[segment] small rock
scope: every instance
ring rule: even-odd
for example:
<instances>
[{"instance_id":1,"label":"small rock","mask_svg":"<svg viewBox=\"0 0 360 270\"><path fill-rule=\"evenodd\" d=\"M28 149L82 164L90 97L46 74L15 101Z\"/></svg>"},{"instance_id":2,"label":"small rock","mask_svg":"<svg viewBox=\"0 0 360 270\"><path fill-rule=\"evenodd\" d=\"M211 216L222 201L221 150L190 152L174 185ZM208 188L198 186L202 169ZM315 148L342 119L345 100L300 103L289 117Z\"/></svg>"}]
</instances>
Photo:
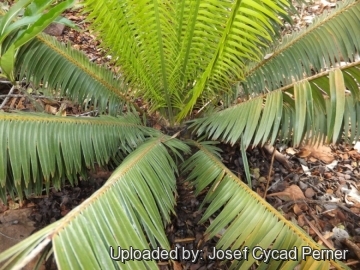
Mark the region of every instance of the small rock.
<instances>
[{"instance_id":1,"label":"small rock","mask_svg":"<svg viewBox=\"0 0 360 270\"><path fill-rule=\"evenodd\" d=\"M53 36L58 36L62 35L63 31L64 31L65 25L58 23L52 23L43 31L47 34Z\"/></svg>"},{"instance_id":2,"label":"small rock","mask_svg":"<svg viewBox=\"0 0 360 270\"><path fill-rule=\"evenodd\" d=\"M258 179L260 183L266 183L267 181L268 180L264 177L262 176Z\"/></svg>"},{"instance_id":3,"label":"small rock","mask_svg":"<svg viewBox=\"0 0 360 270\"><path fill-rule=\"evenodd\" d=\"M295 174L293 177L293 182L296 183L299 181L300 177L298 174Z\"/></svg>"},{"instance_id":4,"label":"small rock","mask_svg":"<svg viewBox=\"0 0 360 270\"><path fill-rule=\"evenodd\" d=\"M311 188L307 188L305 191L305 196L308 198L313 198L313 197L315 194L314 190Z\"/></svg>"},{"instance_id":5,"label":"small rock","mask_svg":"<svg viewBox=\"0 0 360 270\"><path fill-rule=\"evenodd\" d=\"M308 187L308 185L302 181L299 181L299 185L302 190L306 190Z\"/></svg>"},{"instance_id":6,"label":"small rock","mask_svg":"<svg viewBox=\"0 0 360 270\"><path fill-rule=\"evenodd\" d=\"M340 184L345 184L345 178L343 177L339 177L338 180Z\"/></svg>"},{"instance_id":7,"label":"small rock","mask_svg":"<svg viewBox=\"0 0 360 270\"><path fill-rule=\"evenodd\" d=\"M321 206L323 206L325 210L332 210L337 208L338 207L334 204L329 204L325 203Z\"/></svg>"},{"instance_id":8,"label":"small rock","mask_svg":"<svg viewBox=\"0 0 360 270\"><path fill-rule=\"evenodd\" d=\"M349 235L347 231L336 227L334 227L332 231L333 231L333 238L340 241L346 238L349 238Z\"/></svg>"}]
</instances>

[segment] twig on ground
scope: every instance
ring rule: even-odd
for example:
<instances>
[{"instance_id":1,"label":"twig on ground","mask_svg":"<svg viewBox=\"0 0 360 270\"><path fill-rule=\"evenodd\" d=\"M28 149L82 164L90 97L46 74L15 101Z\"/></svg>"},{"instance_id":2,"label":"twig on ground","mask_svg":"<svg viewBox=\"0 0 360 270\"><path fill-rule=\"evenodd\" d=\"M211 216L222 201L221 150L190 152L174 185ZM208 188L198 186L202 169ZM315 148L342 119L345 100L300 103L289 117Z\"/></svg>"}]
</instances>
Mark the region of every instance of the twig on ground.
<instances>
[{"instance_id":1,"label":"twig on ground","mask_svg":"<svg viewBox=\"0 0 360 270\"><path fill-rule=\"evenodd\" d=\"M326 239L312 223L304 216L303 217L306 222L311 228L318 236L325 245L329 248L333 250L334 250L334 246Z\"/></svg>"},{"instance_id":2,"label":"twig on ground","mask_svg":"<svg viewBox=\"0 0 360 270\"><path fill-rule=\"evenodd\" d=\"M1 232L0 231L0 235L1 235L9 239L15 240L18 241L18 239L11 237Z\"/></svg>"},{"instance_id":3,"label":"twig on ground","mask_svg":"<svg viewBox=\"0 0 360 270\"><path fill-rule=\"evenodd\" d=\"M204 103L203 107L200 108L195 114L195 116L199 114L204 108L210 104L213 100L208 101L205 105Z\"/></svg>"},{"instance_id":4,"label":"twig on ground","mask_svg":"<svg viewBox=\"0 0 360 270\"><path fill-rule=\"evenodd\" d=\"M342 243L343 243L354 252L358 259L360 259L360 248L354 243L348 239L347 238L342 241Z\"/></svg>"},{"instance_id":5,"label":"twig on ground","mask_svg":"<svg viewBox=\"0 0 360 270\"><path fill-rule=\"evenodd\" d=\"M269 169L268 177L267 178L267 182L263 198L266 199L267 193L269 186L271 174L273 166L274 159L275 157L276 149L277 148L273 147L273 151L271 159L271 163Z\"/></svg>"},{"instance_id":6,"label":"twig on ground","mask_svg":"<svg viewBox=\"0 0 360 270\"><path fill-rule=\"evenodd\" d=\"M10 97L9 95L11 95L15 89L15 86L12 86L8 94L3 101L0 106L0 110L1 109L5 106L8 101Z\"/></svg>"},{"instance_id":7,"label":"twig on ground","mask_svg":"<svg viewBox=\"0 0 360 270\"><path fill-rule=\"evenodd\" d=\"M279 162L289 171L291 171L292 170L290 162L279 152L273 146L269 145L264 145L263 149L264 148L269 154L272 154L274 150L275 152L275 159Z\"/></svg>"},{"instance_id":8,"label":"twig on ground","mask_svg":"<svg viewBox=\"0 0 360 270\"><path fill-rule=\"evenodd\" d=\"M0 98L9 97L19 98L26 97L26 95L20 94L9 94L5 95L0 95ZM56 97L45 96L41 95L31 95L31 97L36 98L47 98L56 99Z\"/></svg>"},{"instance_id":9,"label":"twig on ground","mask_svg":"<svg viewBox=\"0 0 360 270\"><path fill-rule=\"evenodd\" d=\"M349 213L353 216L359 219L360 217L360 216L351 211L349 208L344 205L344 203L327 201L319 200L305 199L302 199L298 200L292 200L281 206L281 208L286 208L296 203L312 203L320 205L324 205L324 203L338 206L340 208Z\"/></svg>"},{"instance_id":10,"label":"twig on ground","mask_svg":"<svg viewBox=\"0 0 360 270\"><path fill-rule=\"evenodd\" d=\"M9 81L5 80L0 80L0 83L5 84L13 84Z\"/></svg>"},{"instance_id":11,"label":"twig on ground","mask_svg":"<svg viewBox=\"0 0 360 270\"><path fill-rule=\"evenodd\" d=\"M24 267L38 255L50 242L53 239L49 236L48 236L33 249L27 256L22 259L21 263L14 267L12 268L15 270L15 269L18 270L22 269Z\"/></svg>"},{"instance_id":12,"label":"twig on ground","mask_svg":"<svg viewBox=\"0 0 360 270\"><path fill-rule=\"evenodd\" d=\"M344 263L345 265L349 266L359 264L360 262L359 260L355 260L357 261L352 261ZM330 269L335 269L335 267L331 267Z\"/></svg>"},{"instance_id":13,"label":"twig on ground","mask_svg":"<svg viewBox=\"0 0 360 270\"><path fill-rule=\"evenodd\" d=\"M80 116L85 116L89 115L93 113L98 113L98 110L91 110L93 111L86 112L79 115Z\"/></svg>"}]
</instances>

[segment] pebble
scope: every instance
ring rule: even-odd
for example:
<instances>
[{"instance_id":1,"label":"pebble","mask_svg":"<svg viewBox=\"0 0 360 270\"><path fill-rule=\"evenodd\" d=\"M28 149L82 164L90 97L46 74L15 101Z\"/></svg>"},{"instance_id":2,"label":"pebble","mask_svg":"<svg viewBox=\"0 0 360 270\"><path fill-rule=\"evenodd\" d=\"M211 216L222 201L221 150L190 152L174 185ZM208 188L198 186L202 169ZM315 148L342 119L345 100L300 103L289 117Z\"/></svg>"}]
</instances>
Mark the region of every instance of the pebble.
<instances>
[{"instance_id":1,"label":"pebble","mask_svg":"<svg viewBox=\"0 0 360 270\"><path fill-rule=\"evenodd\" d=\"M333 230L333 238L337 240L340 240L341 242L342 239L349 238L349 235L347 231L336 227L334 227Z\"/></svg>"},{"instance_id":2,"label":"pebble","mask_svg":"<svg viewBox=\"0 0 360 270\"><path fill-rule=\"evenodd\" d=\"M338 180L340 184L344 184L345 182L345 177L339 177Z\"/></svg>"},{"instance_id":3,"label":"pebble","mask_svg":"<svg viewBox=\"0 0 360 270\"><path fill-rule=\"evenodd\" d=\"M51 23L44 31L46 34L54 36L61 36L64 30L65 26L65 25L58 23Z\"/></svg>"},{"instance_id":4,"label":"pebble","mask_svg":"<svg viewBox=\"0 0 360 270\"><path fill-rule=\"evenodd\" d=\"M15 225L19 224L19 220L14 220L10 223L13 225Z\"/></svg>"},{"instance_id":5,"label":"pebble","mask_svg":"<svg viewBox=\"0 0 360 270\"><path fill-rule=\"evenodd\" d=\"M300 178L298 174L295 174L293 177L293 182L296 183L298 182Z\"/></svg>"},{"instance_id":6,"label":"pebble","mask_svg":"<svg viewBox=\"0 0 360 270\"><path fill-rule=\"evenodd\" d=\"M312 188L307 188L305 191L305 196L308 198L314 198L312 197L316 194Z\"/></svg>"},{"instance_id":7,"label":"pebble","mask_svg":"<svg viewBox=\"0 0 360 270\"><path fill-rule=\"evenodd\" d=\"M305 183L301 181L299 181L299 185L302 190L306 190L308 187L309 186Z\"/></svg>"}]
</instances>

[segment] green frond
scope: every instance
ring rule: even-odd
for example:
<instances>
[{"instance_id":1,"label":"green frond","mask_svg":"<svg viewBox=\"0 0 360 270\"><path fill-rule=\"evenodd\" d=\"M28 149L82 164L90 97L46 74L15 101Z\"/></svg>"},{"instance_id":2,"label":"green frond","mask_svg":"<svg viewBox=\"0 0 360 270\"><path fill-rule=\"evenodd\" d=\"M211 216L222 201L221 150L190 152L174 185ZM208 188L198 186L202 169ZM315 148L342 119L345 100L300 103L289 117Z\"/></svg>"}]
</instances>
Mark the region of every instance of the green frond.
<instances>
[{"instance_id":1,"label":"green frond","mask_svg":"<svg viewBox=\"0 0 360 270\"><path fill-rule=\"evenodd\" d=\"M120 2L115 0L107 1L85 0L84 3L85 11L89 12L88 20L91 22L91 26L96 32L104 46L114 57L118 57L118 61L127 77L136 87L147 90L140 93L150 99L155 107L167 107L171 110L170 97L172 92L176 91L176 86L173 82L169 80L169 74L173 69L177 51L179 47L175 38L174 24L174 1L124 1ZM114 32L120 34L114 35Z\"/></svg>"},{"instance_id":2,"label":"green frond","mask_svg":"<svg viewBox=\"0 0 360 270\"><path fill-rule=\"evenodd\" d=\"M113 73L108 70L90 62L88 58L83 53L61 43L54 38L45 34L41 34L24 46L18 53L16 66L17 70L20 74L20 78L26 77L27 80L32 82L36 85L43 84L51 88L58 89L62 96L67 96L82 104L85 100L91 103L101 111L107 111L113 115L121 112L125 103L130 104L136 107L136 104L131 102L127 94L127 86L125 82L115 79Z\"/></svg>"},{"instance_id":3,"label":"green frond","mask_svg":"<svg viewBox=\"0 0 360 270\"><path fill-rule=\"evenodd\" d=\"M178 115L178 119L184 118L190 111L200 96L209 93L218 93L224 91L228 91L231 82L244 79L244 71L246 64L249 60L258 60L261 55L260 47L266 46L262 39L272 40L271 35L273 28L268 21L273 20L279 22L277 15L285 12L278 4L271 1L215 1L211 2L197 1L197 8L193 8L189 2L196 2L194 1L185 1L183 13L180 17L190 26L181 28L184 42L181 47L185 55L179 58L183 62L181 70L185 82L189 81L194 82L194 86L186 95L186 105ZM283 4L287 4L287 1L277 1ZM195 73L198 77L192 77Z\"/></svg>"},{"instance_id":4,"label":"green frond","mask_svg":"<svg viewBox=\"0 0 360 270\"><path fill-rule=\"evenodd\" d=\"M220 139L233 144L243 138L244 146L263 144L267 142L274 143L275 139L288 140L293 139L293 145L299 145L303 140L315 143L326 140L335 143L340 137L352 141L360 137L360 112L358 108L360 104L360 91L357 83L360 78L360 59L357 62L315 75L306 80L300 81L282 88L254 98L219 112L214 113L206 117L193 120L191 126L198 135L205 133L210 138L215 140Z\"/></svg>"},{"instance_id":5,"label":"green frond","mask_svg":"<svg viewBox=\"0 0 360 270\"><path fill-rule=\"evenodd\" d=\"M250 60L258 60L261 55L260 47L264 47L271 39L276 24L280 24L279 15L285 14L284 7L290 4L288 0L269 1L252 0L222 1L192 1L188 0L176 1L124 1L120 2L114 0L103 2L92 0L84 0L85 10L90 13L89 18L92 29L96 31L103 45L112 54L118 58L117 63L122 66L125 74L138 89L137 95L143 95L151 100L153 108L159 108L165 112L172 122L173 111L178 114L178 120L184 119L203 92L204 96L229 89L229 82L244 78L245 63ZM114 32L122 34L114 36Z\"/></svg>"},{"instance_id":6,"label":"green frond","mask_svg":"<svg viewBox=\"0 0 360 270\"><path fill-rule=\"evenodd\" d=\"M220 138L227 142L233 144L243 137L246 143L244 141L244 147L248 147L256 131L256 142L262 141L262 145L267 141L269 136L273 138L276 137L282 115L283 92L279 91L274 91L266 95L260 96L227 109L219 112L216 112L206 117L197 119L190 121L191 125L190 128L194 128L198 135L205 133L209 138L216 140ZM263 108L264 97L266 97L265 103Z\"/></svg>"},{"instance_id":7,"label":"green frond","mask_svg":"<svg viewBox=\"0 0 360 270\"><path fill-rule=\"evenodd\" d=\"M330 265L338 269L348 269L345 265L338 261L316 260L308 255L304 261L302 247L309 247L314 250L319 250L323 248L316 244L303 230L284 218L281 214L239 179L227 168L223 164L217 156L217 149L207 143L190 142L199 149L192 157L187 160L183 166L184 172L190 173L186 179L195 185L197 195L206 187L210 187L202 205L209 204L200 222L204 222L216 213L215 218L207 230L208 236L211 238L221 233L221 237L217 244L217 249L243 250L246 246L249 252L247 259L233 260L230 269L249 269L255 262L260 269L294 269L299 264L301 269L329 269ZM296 260L271 260L269 264L262 261L258 261L254 259L251 252L255 246L261 247L265 250L269 248L273 250L289 250L297 247Z\"/></svg>"},{"instance_id":8,"label":"green frond","mask_svg":"<svg viewBox=\"0 0 360 270\"><path fill-rule=\"evenodd\" d=\"M52 243L53 252L59 269L158 269L157 263L153 260L131 260L124 263L112 259L110 255L110 246L115 250L111 254L116 257L119 255L118 248L147 250L154 249L158 247L169 250L170 248L164 229L164 224L170 220L170 213L174 211L176 183L176 165L168 152L168 148L186 152L190 149L178 140L164 136L160 138L152 139L141 145L125 159L121 165L116 169L105 184L89 198L61 219L33 235L28 239L16 245L0 255L0 263L8 260L2 269L12 269L16 266L20 269L27 259L31 259Z\"/></svg>"},{"instance_id":9,"label":"green frond","mask_svg":"<svg viewBox=\"0 0 360 270\"><path fill-rule=\"evenodd\" d=\"M245 73L246 80L240 83L243 90L246 94L266 92L274 90L310 76L315 72L320 72L335 66L340 61L351 62L355 60L356 53L360 52L360 2L356 0L348 0L338 5L337 8L316 18L314 22L308 27L299 32L284 37L280 42L276 43L267 51L267 55L262 61L249 64Z\"/></svg>"},{"instance_id":10,"label":"green frond","mask_svg":"<svg viewBox=\"0 0 360 270\"><path fill-rule=\"evenodd\" d=\"M5 198L6 190L11 193L16 192L21 197L24 190L27 195L33 192L40 194L43 188L43 180L49 189L50 179L56 188L61 188L66 178L72 182L77 180L76 175L83 173L86 168L93 168L95 162L101 166L105 165L119 150L128 154L149 136L159 134L154 130L142 126L137 116L133 115L118 118L106 116L96 118L84 117L60 117L43 114L19 113L0 113L0 133L2 139L0 145L0 192L1 198Z\"/></svg>"}]
</instances>

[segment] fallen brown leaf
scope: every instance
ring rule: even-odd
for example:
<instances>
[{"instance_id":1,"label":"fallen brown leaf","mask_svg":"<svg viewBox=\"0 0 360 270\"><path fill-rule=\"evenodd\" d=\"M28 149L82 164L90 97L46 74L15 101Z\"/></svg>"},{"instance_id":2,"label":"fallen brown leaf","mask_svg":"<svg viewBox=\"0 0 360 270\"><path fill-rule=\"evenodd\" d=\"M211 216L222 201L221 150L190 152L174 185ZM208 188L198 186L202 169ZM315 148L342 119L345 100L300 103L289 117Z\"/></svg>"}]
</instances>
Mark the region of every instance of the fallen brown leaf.
<instances>
[{"instance_id":1,"label":"fallen brown leaf","mask_svg":"<svg viewBox=\"0 0 360 270\"><path fill-rule=\"evenodd\" d=\"M288 187L283 191L281 192L274 193L267 195L267 197L276 196L285 201L304 199L305 199L305 197L301 189L296 185L292 185Z\"/></svg>"},{"instance_id":2,"label":"fallen brown leaf","mask_svg":"<svg viewBox=\"0 0 360 270\"><path fill-rule=\"evenodd\" d=\"M347 153L353 158L360 159L360 155L357 150L352 150Z\"/></svg>"},{"instance_id":3,"label":"fallen brown leaf","mask_svg":"<svg viewBox=\"0 0 360 270\"><path fill-rule=\"evenodd\" d=\"M19 203L17 203L11 200L8 201L9 209L13 210L17 209L21 208L20 207Z\"/></svg>"},{"instance_id":4,"label":"fallen brown leaf","mask_svg":"<svg viewBox=\"0 0 360 270\"><path fill-rule=\"evenodd\" d=\"M320 146L310 146L308 145L301 148L299 153L297 154L298 156L303 158L306 157L312 157L316 159L320 160L327 164L332 162L334 159L334 157L331 151L330 147L324 145Z\"/></svg>"},{"instance_id":5,"label":"fallen brown leaf","mask_svg":"<svg viewBox=\"0 0 360 270\"><path fill-rule=\"evenodd\" d=\"M290 147L286 149L285 152L290 155L296 155L297 152L291 147Z\"/></svg>"},{"instance_id":6,"label":"fallen brown leaf","mask_svg":"<svg viewBox=\"0 0 360 270\"><path fill-rule=\"evenodd\" d=\"M311 151L310 151L307 149L301 149L296 155L301 158L309 157L311 155Z\"/></svg>"},{"instance_id":7,"label":"fallen brown leaf","mask_svg":"<svg viewBox=\"0 0 360 270\"><path fill-rule=\"evenodd\" d=\"M51 114L55 115L57 112L57 108L47 104L45 107L45 111Z\"/></svg>"},{"instance_id":8,"label":"fallen brown leaf","mask_svg":"<svg viewBox=\"0 0 360 270\"><path fill-rule=\"evenodd\" d=\"M152 128L159 130L161 130L162 127L158 124L156 124L152 126L154 127Z\"/></svg>"}]
</instances>

